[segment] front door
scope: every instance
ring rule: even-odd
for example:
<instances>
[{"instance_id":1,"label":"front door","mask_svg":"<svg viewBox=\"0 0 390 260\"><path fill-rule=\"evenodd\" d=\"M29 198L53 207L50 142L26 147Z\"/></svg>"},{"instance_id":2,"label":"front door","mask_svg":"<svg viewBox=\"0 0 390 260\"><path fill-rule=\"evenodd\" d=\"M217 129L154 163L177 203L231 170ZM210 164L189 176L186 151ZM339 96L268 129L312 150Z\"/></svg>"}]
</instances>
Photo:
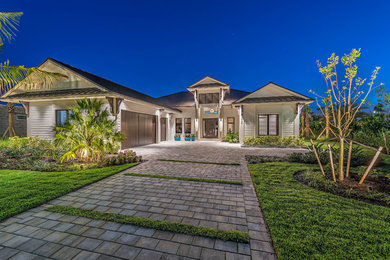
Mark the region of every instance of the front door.
<instances>
[{"instance_id":1,"label":"front door","mask_svg":"<svg viewBox=\"0 0 390 260\"><path fill-rule=\"evenodd\" d=\"M216 118L212 118L210 119L203 119L203 126L204 124L203 133L203 137L206 138L217 138L218 136L218 119Z\"/></svg>"}]
</instances>

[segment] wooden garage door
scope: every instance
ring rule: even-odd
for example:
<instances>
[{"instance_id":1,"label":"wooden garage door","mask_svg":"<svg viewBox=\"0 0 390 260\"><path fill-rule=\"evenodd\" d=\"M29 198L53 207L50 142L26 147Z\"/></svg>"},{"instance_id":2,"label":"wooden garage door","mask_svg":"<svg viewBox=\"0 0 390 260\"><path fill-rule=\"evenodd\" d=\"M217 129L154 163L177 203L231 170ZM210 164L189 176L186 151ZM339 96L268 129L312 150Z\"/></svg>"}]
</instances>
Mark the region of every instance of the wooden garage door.
<instances>
[{"instance_id":1,"label":"wooden garage door","mask_svg":"<svg viewBox=\"0 0 390 260\"><path fill-rule=\"evenodd\" d=\"M126 136L126 140L122 144L122 149L149 144L156 143L156 116L152 115L138 113L121 110L121 129L122 133Z\"/></svg>"}]
</instances>

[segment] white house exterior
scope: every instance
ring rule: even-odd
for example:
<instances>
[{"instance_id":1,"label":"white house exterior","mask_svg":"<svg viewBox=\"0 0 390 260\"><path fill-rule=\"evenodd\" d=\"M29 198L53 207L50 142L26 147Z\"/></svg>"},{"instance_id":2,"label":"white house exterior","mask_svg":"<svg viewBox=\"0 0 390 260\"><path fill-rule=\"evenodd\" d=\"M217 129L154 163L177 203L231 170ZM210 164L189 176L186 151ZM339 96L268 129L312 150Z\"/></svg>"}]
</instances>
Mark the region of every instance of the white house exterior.
<instances>
[{"instance_id":1,"label":"white house exterior","mask_svg":"<svg viewBox=\"0 0 390 260\"><path fill-rule=\"evenodd\" d=\"M220 140L229 132L239 133L240 142L246 137L264 135L278 135L285 137L299 134L299 118L300 110L304 104L312 103L313 99L283 87L271 82L252 92L242 91L230 88L228 84L207 76L188 87L185 91L158 98L152 97L89 73L56 60L49 58L38 67L43 70L60 73L67 76L54 81L55 82L46 88L43 83L33 87L21 84L16 86L1 97L1 101L21 103L24 107L28 115L27 124L27 135L50 139L54 138L54 128L56 124L62 124L67 120L69 108L74 104L76 100L85 98L98 99L104 102L106 108L111 112L112 119L117 121L117 126L125 135L127 139L122 145L122 149L169 140L173 140L175 135L181 135L183 141L185 134L195 134L197 140Z\"/></svg>"}]
</instances>

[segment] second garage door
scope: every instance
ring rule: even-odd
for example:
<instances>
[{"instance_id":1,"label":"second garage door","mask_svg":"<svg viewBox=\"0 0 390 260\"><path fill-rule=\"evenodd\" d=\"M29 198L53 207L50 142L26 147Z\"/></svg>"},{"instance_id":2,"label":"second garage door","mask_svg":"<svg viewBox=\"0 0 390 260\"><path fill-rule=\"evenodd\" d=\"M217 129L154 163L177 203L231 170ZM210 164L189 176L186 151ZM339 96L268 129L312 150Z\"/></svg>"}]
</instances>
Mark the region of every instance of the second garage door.
<instances>
[{"instance_id":1,"label":"second garage door","mask_svg":"<svg viewBox=\"0 0 390 260\"><path fill-rule=\"evenodd\" d=\"M156 143L156 116L146 114L138 113L122 110L121 113L121 129L122 133L126 136L126 140L122 144L122 149L149 144Z\"/></svg>"}]
</instances>

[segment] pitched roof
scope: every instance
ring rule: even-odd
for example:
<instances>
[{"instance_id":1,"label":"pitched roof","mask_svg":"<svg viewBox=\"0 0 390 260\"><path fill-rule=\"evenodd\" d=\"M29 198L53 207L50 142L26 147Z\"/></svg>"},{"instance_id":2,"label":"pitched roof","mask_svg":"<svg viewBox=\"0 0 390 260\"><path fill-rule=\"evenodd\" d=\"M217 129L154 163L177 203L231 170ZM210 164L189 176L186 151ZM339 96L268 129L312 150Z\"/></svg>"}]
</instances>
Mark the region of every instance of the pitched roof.
<instances>
[{"instance_id":1,"label":"pitched roof","mask_svg":"<svg viewBox=\"0 0 390 260\"><path fill-rule=\"evenodd\" d=\"M276 96L274 97L263 97L251 98L247 98L243 100L240 102L238 103L264 103L283 102L302 101L308 101L308 99L295 96Z\"/></svg>"},{"instance_id":2,"label":"pitched roof","mask_svg":"<svg viewBox=\"0 0 390 260\"><path fill-rule=\"evenodd\" d=\"M180 111L180 110L170 107L162 103L155 98L135 90L106 79L85 71L62 62L49 57L42 64L49 60L50 60L58 64L89 80L96 84L105 89L116 93L122 95L133 98L150 103L173 110Z\"/></svg>"},{"instance_id":3,"label":"pitched roof","mask_svg":"<svg viewBox=\"0 0 390 260\"><path fill-rule=\"evenodd\" d=\"M186 88L189 89L203 88L216 87L229 87L229 85L223 82L209 76L205 76L205 77L198 81ZM200 83L203 81L210 81L207 83Z\"/></svg>"},{"instance_id":4,"label":"pitched roof","mask_svg":"<svg viewBox=\"0 0 390 260\"><path fill-rule=\"evenodd\" d=\"M195 106L193 94L187 91L181 91L183 92L179 92L172 94L160 97L158 100L168 105L168 106L177 107L183 106L186 107ZM229 105L239 98L241 98L249 93L250 92L233 89L230 89L230 92L225 95L224 101L223 105Z\"/></svg>"},{"instance_id":5,"label":"pitched roof","mask_svg":"<svg viewBox=\"0 0 390 260\"><path fill-rule=\"evenodd\" d=\"M271 102L277 102L296 101L309 101L311 102L315 100L307 96L292 90L272 82L270 82L252 92L249 93L243 97L233 102L237 104L240 103L257 103L253 100L258 98L249 98L250 95L270 85L274 85L282 89L286 90L292 94L294 94L290 96L284 96L268 97L271 98L284 98L289 97L290 99L295 98L300 98L300 100L296 100L276 101L268 101L268 103ZM245 102L245 101L247 100L251 100L253 101ZM262 98L269 98L267 97L259 97ZM259 102L262 103L266 103L264 102Z\"/></svg>"}]
</instances>

